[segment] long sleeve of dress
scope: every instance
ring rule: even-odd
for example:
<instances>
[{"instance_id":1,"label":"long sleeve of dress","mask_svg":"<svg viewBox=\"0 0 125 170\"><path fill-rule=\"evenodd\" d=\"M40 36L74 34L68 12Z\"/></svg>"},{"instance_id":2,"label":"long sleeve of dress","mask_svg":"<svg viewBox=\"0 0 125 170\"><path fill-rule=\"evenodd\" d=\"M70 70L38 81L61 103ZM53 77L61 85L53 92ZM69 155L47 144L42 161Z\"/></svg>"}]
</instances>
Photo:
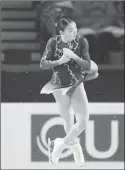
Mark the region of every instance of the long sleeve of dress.
<instances>
[{"instance_id":1,"label":"long sleeve of dress","mask_svg":"<svg viewBox=\"0 0 125 170\"><path fill-rule=\"evenodd\" d=\"M89 45L87 39L83 37L80 38L80 39L81 53L80 51L81 55L81 56L84 62L84 66L83 69L86 68L84 69L88 68L89 70L90 66L90 58L89 49Z\"/></svg>"},{"instance_id":2,"label":"long sleeve of dress","mask_svg":"<svg viewBox=\"0 0 125 170\"><path fill-rule=\"evenodd\" d=\"M54 61L53 62L54 51L56 43L56 42L55 38L50 38L47 43L46 47L41 60L40 63L40 67L43 69L50 69L58 65L58 60Z\"/></svg>"},{"instance_id":3,"label":"long sleeve of dress","mask_svg":"<svg viewBox=\"0 0 125 170\"><path fill-rule=\"evenodd\" d=\"M85 60L89 62L90 62L89 48L89 45L87 39L83 37L82 36L80 40L81 52L81 57Z\"/></svg>"},{"instance_id":4,"label":"long sleeve of dress","mask_svg":"<svg viewBox=\"0 0 125 170\"><path fill-rule=\"evenodd\" d=\"M89 50L89 46L88 42L84 37L80 37L79 44L80 42L80 57L76 56L76 59L75 60L79 66L80 65L83 69L84 70L89 70L90 68L90 59Z\"/></svg>"}]
</instances>

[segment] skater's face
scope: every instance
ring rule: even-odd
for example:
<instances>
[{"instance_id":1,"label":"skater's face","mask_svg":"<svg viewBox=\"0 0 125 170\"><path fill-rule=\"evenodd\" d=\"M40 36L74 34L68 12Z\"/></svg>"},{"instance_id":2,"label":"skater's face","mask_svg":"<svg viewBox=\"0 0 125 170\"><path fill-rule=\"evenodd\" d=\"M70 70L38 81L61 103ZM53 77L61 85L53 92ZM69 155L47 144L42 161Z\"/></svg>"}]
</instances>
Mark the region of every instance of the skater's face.
<instances>
[{"instance_id":1,"label":"skater's face","mask_svg":"<svg viewBox=\"0 0 125 170\"><path fill-rule=\"evenodd\" d=\"M70 41L74 40L76 38L77 34L77 27L75 22L73 22L69 23L65 28L64 31L62 31L60 32L62 36L63 36L65 40Z\"/></svg>"}]
</instances>

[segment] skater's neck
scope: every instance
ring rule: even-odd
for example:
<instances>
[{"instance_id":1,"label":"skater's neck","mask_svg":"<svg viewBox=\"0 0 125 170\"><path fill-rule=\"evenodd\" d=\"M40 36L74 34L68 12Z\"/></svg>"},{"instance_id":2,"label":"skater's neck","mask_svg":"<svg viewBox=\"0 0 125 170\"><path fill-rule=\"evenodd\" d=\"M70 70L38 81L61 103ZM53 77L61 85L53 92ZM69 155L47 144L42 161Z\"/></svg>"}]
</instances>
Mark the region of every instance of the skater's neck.
<instances>
[{"instance_id":1,"label":"skater's neck","mask_svg":"<svg viewBox=\"0 0 125 170\"><path fill-rule=\"evenodd\" d=\"M62 34L61 37L61 38L64 43L69 43L70 41L66 39L66 36L65 38Z\"/></svg>"}]
</instances>

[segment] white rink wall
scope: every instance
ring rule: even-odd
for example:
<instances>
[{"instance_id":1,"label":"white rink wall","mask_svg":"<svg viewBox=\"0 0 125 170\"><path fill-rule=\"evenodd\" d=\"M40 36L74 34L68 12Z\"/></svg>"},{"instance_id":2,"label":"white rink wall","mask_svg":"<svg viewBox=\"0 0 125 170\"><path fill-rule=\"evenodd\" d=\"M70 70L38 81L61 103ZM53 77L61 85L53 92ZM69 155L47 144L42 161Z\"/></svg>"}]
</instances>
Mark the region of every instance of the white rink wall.
<instances>
[{"instance_id":1,"label":"white rink wall","mask_svg":"<svg viewBox=\"0 0 125 170\"><path fill-rule=\"evenodd\" d=\"M46 154L47 150L45 149L44 157L45 161L32 162L31 157L31 116L36 114L37 115L42 115L46 116L55 114L54 115L58 116L58 111L55 103L2 103L1 106L1 168L4 169L78 169L72 161L61 161L57 166L53 166L48 163L48 159ZM111 121L111 141L116 141L111 143L111 145L108 150L102 153L98 151L94 148L94 144L92 143L94 136L92 131L93 127L93 121L90 119L86 133L86 149L89 155L96 158L100 157L100 161L87 161L85 165L85 169L124 169L124 163L121 161L104 161L104 160L113 156L117 151L119 143L118 126L119 122L116 120ZM90 115L113 115L124 116L124 103L90 103ZM47 122L43 125L44 133L42 133L46 136L47 130L44 126L48 123ZM42 139L44 144L46 144L45 137L44 135ZM51 120L50 128L55 125ZM59 120L57 124L61 124L61 119ZM49 119L50 120L53 118ZM45 130L46 129L46 133Z\"/></svg>"}]
</instances>

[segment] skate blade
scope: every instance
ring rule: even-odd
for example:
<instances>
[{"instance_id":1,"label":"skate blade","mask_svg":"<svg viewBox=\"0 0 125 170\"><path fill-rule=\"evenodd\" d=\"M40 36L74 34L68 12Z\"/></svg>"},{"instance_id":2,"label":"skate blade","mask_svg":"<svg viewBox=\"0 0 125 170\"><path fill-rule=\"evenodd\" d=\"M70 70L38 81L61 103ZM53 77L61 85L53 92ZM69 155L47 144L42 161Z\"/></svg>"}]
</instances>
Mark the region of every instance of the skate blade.
<instances>
[{"instance_id":1,"label":"skate blade","mask_svg":"<svg viewBox=\"0 0 125 170\"><path fill-rule=\"evenodd\" d=\"M84 164L80 166L81 169L85 169L85 161Z\"/></svg>"},{"instance_id":2,"label":"skate blade","mask_svg":"<svg viewBox=\"0 0 125 170\"><path fill-rule=\"evenodd\" d=\"M52 146L54 143L54 141L51 141L49 137L48 140L48 155L49 163L52 164L53 164L52 159L52 150L53 150Z\"/></svg>"},{"instance_id":3,"label":"skate blade","mask_svg":"<svg viewBox=\"0 0 125 170\"><path fill-rule=\"evenodd\" d=\"M85 166L83 165L79 167L82 169L85 169Z\"/></svg>"}]
</instances>

